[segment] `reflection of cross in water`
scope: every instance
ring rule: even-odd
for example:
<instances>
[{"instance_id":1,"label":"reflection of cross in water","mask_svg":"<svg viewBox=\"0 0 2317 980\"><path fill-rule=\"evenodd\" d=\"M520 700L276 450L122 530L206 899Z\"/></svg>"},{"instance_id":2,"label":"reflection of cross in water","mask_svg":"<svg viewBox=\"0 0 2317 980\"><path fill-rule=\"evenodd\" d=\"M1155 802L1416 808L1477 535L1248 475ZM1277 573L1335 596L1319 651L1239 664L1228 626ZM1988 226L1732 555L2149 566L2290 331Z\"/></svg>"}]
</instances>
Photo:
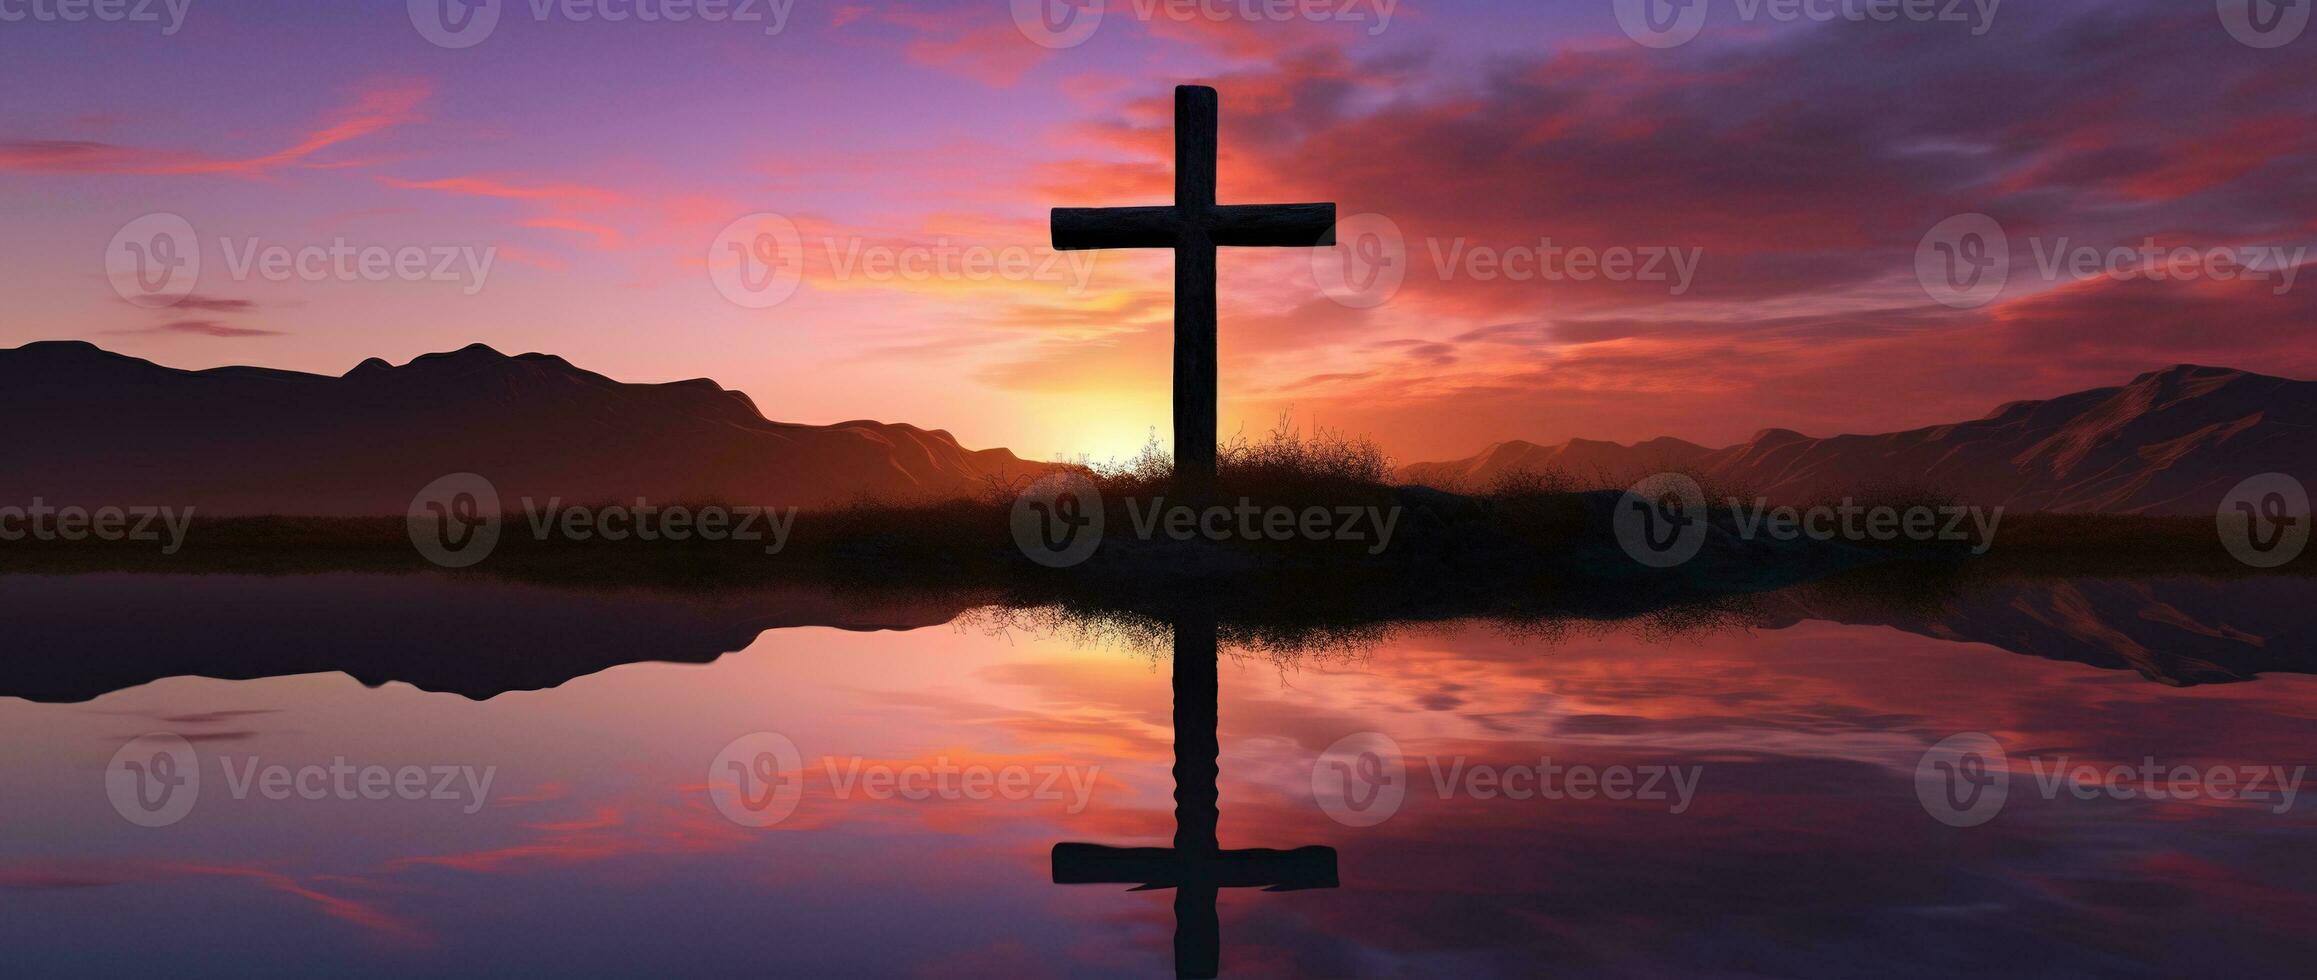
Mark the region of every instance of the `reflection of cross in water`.
<instances>
[{"instance_id":1,"label":"reflection of cross in water","mask_svg":"<svg viewBox=\"0 0 2317 980\"><path fill-rule=\"evenodd\" d=\"M1133 884L1143 889L1175 888L1175 960L1178 977L1215 977L1219 969L1220 937L1216 900L1219 889L1259 887L1274 891L1337 887L1337 854L1331 847L1308 846L1291 850L1256 849L1222 850L1218 842L1217 631L1213 614L1179 616L1175 624L1173 668L1177 831L1173 847L1121 848L1082 843L1057 843L1052 852L1053 881L1058 884Z\"/></svg>"},{"instance_id":2,"label":"reflection of cross in water","mask_svg":"<svg viewBox=\"0 0 2317 980\"><path fill-rule=\"evenodd\" d=\"M1175 94L1176 202L1171 206L1104 208L1059 208L1052 210L1051 229L1054 249L1169 248L1175 251L1175 310L1173 420L1175 468L1187 483L1211 482L1216 470L1217 400L1216 247L1321 247L1335 245L1335 205L1331 203L1252 205L1216 204L1219 98L1214 88L1180 85Z\"/></svg>"}]
</instances>

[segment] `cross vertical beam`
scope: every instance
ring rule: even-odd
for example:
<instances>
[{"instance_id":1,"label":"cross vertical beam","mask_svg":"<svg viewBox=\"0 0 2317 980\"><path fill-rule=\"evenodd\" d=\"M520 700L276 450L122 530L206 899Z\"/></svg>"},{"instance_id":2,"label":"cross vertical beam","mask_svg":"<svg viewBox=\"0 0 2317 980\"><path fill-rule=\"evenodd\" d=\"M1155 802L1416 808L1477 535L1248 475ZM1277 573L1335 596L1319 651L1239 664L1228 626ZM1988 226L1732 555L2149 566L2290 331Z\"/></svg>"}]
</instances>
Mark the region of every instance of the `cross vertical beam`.
<instances>
[{"instance_id":1,"label":"cross vertical beam","mask_svg":"<svg viewBox=\"0 0 2317 980\"><path fill-rule=\"evenodd\" d=\"M1210 856L1218 852L1219 709L1217 623L1211 614L1178 615L1174 624L1173 693L1174 767L1177 828L1174 840L1176 850L1182 854Z\"/></svg>"},{"instance_id":2,"label":"cross vertical beam","mask_svg":"<svg viewBox=\"0 0 2317 980\"><path fill-rule=\"evenodd\" d=\"M1176 860L1210 867L1219 862L1219 710L1217 625L1212 614L1177 617L1173 666L1175 755L1174 765L1176 828L1174 847ZM1180 881L1173 900L1176 923L1174 952L1178 976L1201 978L1219 975L1221 935L1217 905L1218 883L1210 879Z\"/></svg>"},{"instance_id":3,"label":"cross vertical beam","mask_svg":"<svg viewBox=\"0 0 2317 980\"><path fill-rule=\"evenodd\" d=\"M1207 228L1216 202L1219 129L1219 96L1213 88L1185 86L1176 90L1175 117L1177 241L1175 279L1176 311L1172 405L1176 473L1198 490L1210 488L1218 466L1216 440L1219 429L1219 374L1216 246Z\"/></svg>"},{"instance_id":4,"label":"cross vertical beam","mask_svg":"<svg viewBox=\"0 0 2317 980\"><path fill-rule=\"evenodd\" d=\"M1174 458L1177 480L1195 487L1211 487L1216 476L1219 380L1216 281L1218 247L1333 247L1335 210L1334 204L1217 205L1219 97L1212 87L1180 85L1175 91L1176 203L1171 207L1057 208L1052 211L1052 241L1057 250L1124 248L1172 248L1175 252L1175 318L1173 398Z\"/></svg>"}]
</instances>

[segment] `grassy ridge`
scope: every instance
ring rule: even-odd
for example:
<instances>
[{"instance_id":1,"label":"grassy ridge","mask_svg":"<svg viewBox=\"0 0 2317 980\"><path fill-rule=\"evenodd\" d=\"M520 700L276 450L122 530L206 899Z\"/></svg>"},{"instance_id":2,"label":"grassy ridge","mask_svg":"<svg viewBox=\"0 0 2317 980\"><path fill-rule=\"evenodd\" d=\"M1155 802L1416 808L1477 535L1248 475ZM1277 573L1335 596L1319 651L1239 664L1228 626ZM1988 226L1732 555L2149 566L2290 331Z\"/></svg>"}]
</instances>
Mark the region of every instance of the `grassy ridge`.
<instances>
[{"instance_id":1,"label":"grassy ridge","mask_svg":"<svg viewBox=\"0 0 2317 980\"><path fill-rule=\"evenodd\" d=\"M463 573L558 581L690 584L791 577L862 582L966 584L1100 598L1171 582L1218 583L1265 602L1309 603L1316 588L1356 602L1390 592L1395 603L1482 603L1549 592L1663 587L1665 581L1621 556L1607 526L1617 488L1606 474L1512 473L1462 493L1391 485L1391 465L1373 443L1324 432L1308 439L1283 424L1261 440L1234 439L1220 447L1218 481L1198 494L1176 484L1170 458L1154 443L1124 462L1069 464L1100 496L1107 532L1096 555L1079 567L1049 570L1026 559L1012 536L1016 504L1027 483L992 483L972 498L903 506L868 500L798 514L779 554L765 554L768 541L582 540L534 533L533 516L518 510L501 515L499 540L487 561ZM2227 555L2212 520L2007 513L1988 553L1975 557L1950 542L1833 543L1736 553L1691 570L1684 588L1748 592L1740 577L1805 578L1886 558L1938 562L1975 575L2182 574L2237 576L2257 573ZM196 514L182 550L166 555L155 542L0 542L0 572L61 573L124 571L289 574L334 570L412 572L437 570L413 546L407 518L201 517ZM1375 540L1142 538L1132 527L1155 504L1228 507L1241 501L1296 512L1361 508L1393 515L1393 539L1378 552ZM1937 507L1957 503L1930 488L1865 487L1853 496L1862 506ZM1754 495L1698 477L1711 502ZM2282 574L2312 574L2317 558L2306 554ZM688 502L695 514L715 502Z\"/></svg>"}]
</instances>

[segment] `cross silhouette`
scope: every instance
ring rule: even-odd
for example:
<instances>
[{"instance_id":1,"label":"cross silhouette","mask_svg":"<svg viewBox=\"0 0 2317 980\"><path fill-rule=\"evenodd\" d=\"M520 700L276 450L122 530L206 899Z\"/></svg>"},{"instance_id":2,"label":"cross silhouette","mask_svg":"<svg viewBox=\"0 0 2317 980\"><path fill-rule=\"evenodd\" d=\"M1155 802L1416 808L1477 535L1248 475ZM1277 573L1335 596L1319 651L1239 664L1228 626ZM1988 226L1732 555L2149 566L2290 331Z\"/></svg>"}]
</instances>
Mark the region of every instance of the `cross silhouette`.
<instances>
[{"instance_id":1,"label":"cross silhouette","mask_svg":"<svg viewBox=\"0 0 2317 980\"><path fill-rule=\"evenodd\" d=\"M1174 951L1178 977L1213 978L1219 973L1221 941L1216 901L1219 889L1257 887L1275 891L1337 887L1337 853L1330 847L1309 846L1288 850L1262 849L1223 850L1219 847L1216 622L1212 614L1196 613L1176 617L1173 665L1176 807L1175 846L1122 848L1082 843L1057 843L1052 850L1052 877L1056 884L1134 884L1137 890L1174 888L1176 927Z\"/></svg>"},{"instance_id":2,"label":"cross silhouette","mask_svg":"<svg viewBox=\"0 0 2317 980\"><path fill-rule=\"evenodd\" d=\"M1325 247L1334 245L1335 204L1217 205L1216 196L1219 98L1214 88L1178 85L1175 92L1176 201L1173 206L1106 208L1055 208L1051 220L1053 247L1059 250L1126 248L1172 248L1176 252L1173 417L1175 473L1188 483L1211 483L1216 470L1217 376L1216 248L1221 247Z\"/></svg>"}]
</instances>

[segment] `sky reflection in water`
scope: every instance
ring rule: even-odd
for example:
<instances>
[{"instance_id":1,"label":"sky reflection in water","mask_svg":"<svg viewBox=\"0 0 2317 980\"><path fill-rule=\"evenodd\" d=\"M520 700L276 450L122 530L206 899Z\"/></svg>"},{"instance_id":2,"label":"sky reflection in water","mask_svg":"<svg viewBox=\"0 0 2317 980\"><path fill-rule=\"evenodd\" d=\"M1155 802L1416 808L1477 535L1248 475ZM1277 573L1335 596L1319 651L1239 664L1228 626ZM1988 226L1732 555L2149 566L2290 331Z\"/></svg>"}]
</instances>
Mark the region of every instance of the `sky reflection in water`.
<instances>
[{"instance_id":1,"label":"sky reflection in water","mask_svg":"<svg viewBox=\"0 0 2317 980\"><path fill-rule=\"evenodd\" d=\"M632 664L482 701L325 673L242 681L172 678L71 705L0 699L2 945L25 975L146 968L179 974L481 972L1083 975L1168 972L1171 893L1049 883L1048 849L1059 840L1164 845L1173 831L1168 663L1146 653L950 624L895 633L783 628L710 665ZM2305 928L2317 918L2317 800L2267 804L2044 799L2025 760L2297 767L2317 744L2317 677L2270 673L2253 682L2170 688L2139 676L1870 626L1805 621L1783 628L1652 639L1621 629L1526 641L1485 625L1410 630L1356 656L1224 663L1220 678L1221 845L1228 848L1328 845L1340 852L1341 888L1280 894L1226 890L1220 899L1225 974L1706 974L2201 973L2291 975L2317 946ZM231 798L218 760L496 767L486 802ZM1544 757L1562 765L1701 767L1693 802L1483 798L1435 788L1445 774L1536 765ZM1995 734L2021 770L1997 819L1967 830L1936 822L1915 797L1914 768L1928 745L1966 730ZM203 762L201 801L182 823L148 830L115 815L102 772L125 739L161 729L193 738ZM710 763L732 739L761 730L786 735L803 757L803 794L793 815L765 830L725 820L707 792ZM1408 798L1389 821L1363 829L1334 822L1313 799L1312 767L1331 743L1363 731L1384 732L1407 756ZM837 789L848 773L881 765L1016 766L1057 782L1035 799L881 799Z\"/></svg>"}]
</instances>

